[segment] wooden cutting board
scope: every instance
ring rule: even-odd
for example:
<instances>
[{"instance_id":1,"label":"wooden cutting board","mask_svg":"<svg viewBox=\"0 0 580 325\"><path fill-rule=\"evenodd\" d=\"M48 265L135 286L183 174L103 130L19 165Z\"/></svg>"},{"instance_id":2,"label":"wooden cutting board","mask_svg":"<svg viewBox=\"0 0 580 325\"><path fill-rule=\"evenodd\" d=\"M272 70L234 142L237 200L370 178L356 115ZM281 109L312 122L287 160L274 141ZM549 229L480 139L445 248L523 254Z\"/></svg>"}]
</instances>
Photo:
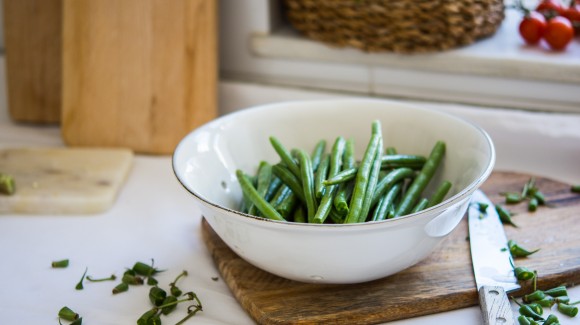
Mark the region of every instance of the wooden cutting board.
<instances>
[{"instance_id":1,"label":"wooden cutting board","mask_svg":"<svg viewBox=\"0 0 580 325\"><path fill-rule=\"evenodd\" d=\"M0 150L0 172L11 175L14 179L16 191L13 195L0 195L0 213L27 214L91 214L105 211L113 204L132 166L133 154L130 150L124 149L52 148L12 148Z\"/></svg>"},{"instance_id":2,"label":"wooden cutting board","mask_svg":"<svg viewBox=\"0 0 580 325\"><path fill-rule=\"evenodd\" d=\"M6 54L6 72L9 112L12 119L17 122L44 123L56 124L60 121L61 105L61 66L62 54L61 50L62 30L62 0L3 0L4 31Z\"/></svg>"},{"instance_id":3,"label":"wooden cutting board","mask_svg":"<svg viewBox=\"0 0 580 325\"><path fill-rule=\"evenodd\" d=\"M187 133L217 116L217 0L179 0L169 1L147 0L63 0L63 12L62 133L65 143L72 146L127 147L139 153L158 154L171 154L178 143Z\"/></svg>"},{"instance_id":4,"label":"wooden cutting board","mask_svg":"<svg viewBox=\"0 0 580 325\"><path fill-rule=\"evenodd\" d=\"M204 220L202 230L205 242L222 276L243 308L260 324L306 324L319 323L374 324L457 309L477 305L478 300L472 268L469 247L467 221L465 217L458 226L436 249L429 257L411 268L387 278L361 284L345 285L330 285L302 283L284 279L256 268L243 260L227 247ZM571 193L569 185L538 176L535 183L546 196L549 206L540 207L536 212L528 213L525 204L507 206L515 214L513 220L520 227L504 226L507 237L530 249L541 248L539 252L527 258L517 259L515 264L539 271L538 288L545 289L563 284L572 286L580 281L580 194ZM507 191L520 191L531 175L506 172L494 172L482 188L494 203L503 203L503 198L499 193ZM525 285L513 296L520 296L531 291L531 285Z\"/></svg>"}]
</instances>

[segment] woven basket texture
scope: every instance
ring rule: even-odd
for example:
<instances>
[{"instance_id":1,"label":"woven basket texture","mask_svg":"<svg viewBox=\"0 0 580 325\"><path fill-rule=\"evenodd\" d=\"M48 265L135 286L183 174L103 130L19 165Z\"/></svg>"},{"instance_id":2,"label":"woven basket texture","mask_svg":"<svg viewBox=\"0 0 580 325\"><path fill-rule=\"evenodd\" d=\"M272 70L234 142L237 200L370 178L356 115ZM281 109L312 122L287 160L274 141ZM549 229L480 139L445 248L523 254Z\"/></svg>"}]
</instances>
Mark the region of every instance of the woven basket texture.
<instances>
[{"instance_id":1,"label":"woven basket texture","mask_svg":"<svg viewBox=\"0 0 580 325\"><path fill-rule=\"evenodd\" d=\"M309 38L337 47L352 47L368 52L377 52L386 51L400 53L418 53L442 51L467 45L494 34L504 18L504 0L285 0L287 18L294 28Z\"/></svg>"}]
</instances>

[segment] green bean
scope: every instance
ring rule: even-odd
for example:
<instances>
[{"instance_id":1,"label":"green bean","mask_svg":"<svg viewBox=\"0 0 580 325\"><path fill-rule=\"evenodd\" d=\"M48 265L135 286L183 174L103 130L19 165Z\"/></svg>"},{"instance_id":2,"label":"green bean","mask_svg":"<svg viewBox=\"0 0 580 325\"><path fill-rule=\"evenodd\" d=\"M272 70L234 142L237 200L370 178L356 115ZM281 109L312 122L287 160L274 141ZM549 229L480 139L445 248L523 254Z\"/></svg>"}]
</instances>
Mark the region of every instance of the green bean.
<instances>
[{"instance_id":1,"label":"green bean","mask_svg":"<svg viewBox=\"0 0 580 325\"><path fill-rule=\"evenodd\" d=\"M554 298L550 296L547 296L542 299L535 302L543 307L550 308L556 303L556 302Z\"/></svg>"},{"instance_id":2,"label":"green bean","mask_svg":"<svg viewBox=\"0 0 580 325\"><path fill-rule=\"evenodd\" d=\"M568 295L566 287L562 285L554 288L548 289L550 290L545 290L544 293L552 297L557 297L566 296Z\"/></svg>"},{"instance_id":3,"label":"green bean","mask_svg":"<svg viewBox=\"0 0 580 325\"><path fill-rule=\"evenodd\" d=\"M266 201L260 195L252 184L251 182L241 170L236 170L236 175L242 189L242 191L246 193L248 197L261 213L267 218L281 221L285 221L285 219Z\"/></svg>"},{"instance_id":4,"label":"green bean","mask_svg":"<svg viewBox=\"0 0 580 325\"><path fill-rule=\"evenodd\" d=\"M398 155L383 155L381 158L381 165L383 169L389 167L393 168L400 167L406 167L421 168L426 163L426 159L424 156L416 155L402 155L396 154Z\"/></svg>"},{"instance_id":5,"label":"green bean","mask_svg":"<svg viewBox=\"0 0 580 325\"><path fill-rule=\"evenodd\" d=\"M272 179L265 196L264 197L266 201L270 201L274 196L279 189L283 184L283 182L276 176L272 173Z\"/></svg>"},{"instance_id":6,"label":"green bean","mask_svg":"<svg viewBox=\"0 0 580 325\"><path fill-rule=\"evenodd\" d=\"M326 147L327 142L325 141L327 140L321 139L316 145L312 153L312 158L311 158L313 171L315 172L319 169L319 165L322 161Z\"/></svg>"},{"instance_id":7,"label":"green bean","mask_svg":"<svg viewBox=\"0 0 580 325\"><path fill-rule=\"evenodd\" d=\"M402 155L382 155L381 162L381 168L400 168L404 167L411 168L419 168L424 165L424 157L420 156ZM354 167L349 168L342 171L338 174L331 178L324 181L324 185L330 185L337 184L349 181L355 178L358 171L358 167L354 166Z\"/></svg>"},{"instance_id":8,"label":"green bean","mask_svg":"<svg viewBox=\"0 0 580 325\"><path fill-rule=\"evenodd\" d=\"M340 184L339 189L333 201L334 208L336 209L338 214L342 216L346 216L349 210L348 203L351 197L353 190L354 186L354 182L350 182L346 184Z\"/></svg>"},{"instance_id":9,"label":"green bean","mask_svg":"<svg viewBox=\"0 0 580 325\"><path fill-rule=\"evenodd\" d=\"M576 306L570 305L563 303L559 303L557 307L558 311L559 311L565 315L572 317L575 317L578 313L578 309Z\"/></svg>"},{"instance_id":10,"label":"green bean","mask_svg":"<svg viewBox=\"0 0 580 325\"><path fill-rule=\"evenodd\" d=\"M570 297L568 296L559 296L554 298L556 303L560 303L569 304L570 302Z\"/></svg>"},{"instance_id":11,"label":"green bean","mask_svg":"<svg viewBox=\"0 0 580 325\"><path fill-rule=\"evenodd\" d=\"M525 316L530 317L534 320L542 320L544 319L529 306L527 305L522 305L521 307L520 305L519 312L520 314Z\"/></svg>"},{"instance_id":12,"label":"green bean","mask_svg":"<svg viewBox=\"0 0 580 325\"><path fill-rule=\"evenodd\" d=\"M535 277L535 273L527 268L525 267L515 267L514 269L514 273L517 279L523 281L525 281L536 278Z\"/></svg>"},{"instance_id":13,"label":"green bean","mask_svg":"<svg viewBox=\"0 0 580 325\"><path fill-rule=\"evenodd\" d=\"M495 207L501 222L504 224L509 224L517 228L518 226L512 221L511 216L511 212L504 207L499 204L496 204Z\"/></svg>"},{"instance_id":14,"label":"green bean","mask_svg":"<svg viewBox=\"0 0 580 325\"><path fill-rule=\"evenodd\" d=\"M451 188L452 186L451 182L450 182L446 180L442 182L431 196L428 203L427 207L431 207L441 203Z\"/></svg>"},{"instance_id":15,"label":"green bean","mask_svg":"<svg viewBox=\"0 0 580 325\"><path fill-rule=\"evenodd\" d=\"M531 325L531 323L527 318L527 317L523 315L519 315L517 319L518 320L518 324L521 325Z\"/></svg>"},{"instance_id":16,"label":"green bean","mask_svg":"<svg viewBox=\"0 0 580 325\"><path fill-rule=\"evenodd\" d=\"M324 154L324 156L320 162L318 170L315 172L314 179L315 196L317 200L321 199L323 195L325 190L325 186L323 182L327 177L330 164L330 157L328 154Z\"/></svg>"},{"instance_id":17,"label":"green bean","mask_svg":"<svg viewBox=\"0 0 580 325\"><path fill-rule=\"evenodd\" d=\"M398 194L400 193L402 186L401 182L395 184L388 190L386 194L381 197L374 212L373 216L372 221L378 221L386 219L389 217L389 213L394 203L394 201Z\"/></svg>"},{"instance_id":18,"label":"green bean","mask_svg":"<svg viewBox=\"0 0 580 325\"><path fill-rule=\"evenodd\" d=\"M332 208L333 199L336 191L338 189L338 185L330 185L326 190L323 196L320 204L317 210L313 219L313 222L318 223L324 223L329 214L329 213ZM328 172L329 176L333 176L341 169L342 163L342 159L345 148L345 141L343 137L338 137L335 141L332 150L331 156L329 159L329 170Z\"/></svg>"},{"instance_id":19,"label":"green bean","mask_svg":"<svg viewBox=\"0 0 580 325\"><path fill-rule=\"evenodd\" d=\"M291 191L289 191L289 192L283 199L275 208L284 218L287 218L291 216L298 202L297 200L297 196Z\"/></svg>"},{"instance_id":20,"label":"green bean","mask_svg":"<svg viewBox=\"0 0 580 325\"><path fill-rule=\"evenodd\" d=\"M357 167L355 167L344 170L330 178L323 181L323 184L327 186L332 185L334 185L344 183L349 181L355 179L356 175L357 175L358 169Z\"/></svg>"},{"instance_id":21,"label":"green bean","mask_svg":"<svg viewBox=\"0 0 580 325\"><path fill-rule=\"evenodd\" d=\"M373 162L367 186L365 197L363 201L363 206L359 218L359 222L365 222L368 218L369 213L371 208L371 204L373 199L373 195L378 182L379 175L381 167L381 159L383 152L382 150L383 144L382 134L380 130L380 125L377 121L377 123L373 123L373 134L378 134L379 137L378 146L375 158Z\"/></svg>"},{"instance_id":22,"label":"green bean","mask_svg":"<svg viewBox=\"0 0 580 325\"><path fill-rule=\"evenodd\" d=\"M352 183L349 184L345 183L341 183L338 188L333 204L338 213L342 216L345 216L348 212L348 201L352 192ZM342 170L348 169L354 167L356 164L356 160L354 156L354 140L350 138L346 140L344 153L343 154L343 163Z\"/></svg>"},{"instance_id":23,"label":"green bean","mask_svg":"<svg viewBox=\"0 0 580 325\"><path fill-rule=\"evenodd\" d=\"M415 173L413 170L407 167L402 167L393 170L389 172L386 176L381 179L377 185L373 195L373 198L371 207L376 204L377 204L381 196L383 196L386 191L396 183L406 178L412 177Z\"/></svg>"},{"instance_id":24,"label":"green bean","mask_svg":"<svg viewBox=\"0 0 580 325\"><path fill-rule=\"evenodd\" d=\"M534 197L530 199L528 203L528 211L533 212L537 210L538 204L538 200Z\"/></svg>"},{"instance_id":25,"label":"green bean","mask_svg":"<svg viewBox=\"0 0 580 325\"><path fill-rule=\"evenodd\" d=\"M299 179L294 175L290 171L286 166L278 165L273 165L272 170L275 175L281 179L283 183L290 187L292 190L303 203L305 200L302 186Z\"/></svg>"},{"instance_id":26,"label":"green bean","mask_svg":"<svg viewBox=\"0 0 580 325\"><path fill-rule=\"evenodd\" d=\"M441 141L437 141L423 167L406 192L396 212L397 217L407 214L413 207L419 198L419 197L434 175L445 153L446 147L445 142Z\"/></svg>"},{"instance_id":27,"label":"green bean","mask_svg":"<svg viewBox=\"0 0 580 325\"><path fill-rule=\"evenodd\" d=\"M506 193L504 193L505 197L505 203L508 204L516 204L521 202L521 201L525 198L521 196L520 193L510 192Z\"/></svg>"},{"instance_id":28,"label":"green bean","mask_svg":"<svg viewBox=\"0 0 580 325\"><path fill-rule=\"evenodd\" d=\"M428 205L429 204L429 200L426 198L421 198L417 204L416 204L412 210L412 213L415 213L425 209Z\"/></svg>"},{"instance_id":29,"label":"green bean","mask_svg":"<svg viewBox=\"0 0 580 325\"><path fill-rule=\"evenodd\" d=\"M531 251L528 250L520 246L513 240L509 240L507 244L511 255L515 258L518 257L526 257L539 251L540 250L539 248L535 250Z\"/></svg>"},{"instance_id":30,"label":"green bean","mask_svg":"<svg viewBox=\"0 0 580 325\"><path fill-rule=\"evenodd\" d=\"M0 173L0 194L11 195L15 194L15 181L13 176L11 175Z\"/></svg>"},{"instance_id":31,"label":"green bean","mask_svg":"<svg viewBox=\"0 0 580 325\"><path fill-rule=\"evenodd\" d=\"M302 206L298 206L294 211L293 217L293 221L299 223L305 223L307 222L306 217L304 212L304 208Z\"/></svg>"},{"instance_id":32,"label":"green bean","mask_svg":"<svg viewBox=\"0 0 580 325\"><path fill-rule=\"evenodd\" d=\"M550 314L543 323L543 325L555 325L559 324L559 320L556 315L552 314Z\"/></svg>"},{"instance_id":33,"label":"green bean","mask_svg":"<svg viewBox=\"0 0 580 325\"><path fill-rule=\"evenodd\" d=\"M313 221L317 207L317 202L315 198L314 187L314 178L313 174L311 161L309 155L303 150L299 149L298 154L301 176L301 180L305 201L307 208L307 214L309 224Z\"/></svg>"},{"instance_id":34,"label":"green bean","mask_svg":"<svg viewBox=\"0 0 580 325\"><path fill-rule=\"evenodd\" d=\"M329 215L329 216L333 223L337 224L341 224L344 223L344 216L340 215L334 208L330 210Z\"/></svg>"},{"instance_id":35,"label":"green bean","mask_svg":"<svg viewBox=\"0 0 580 325\"><path fill-rule=\"evenodd\" d=\"M545 205L546 203L545 197L543 193L539 191L536 191L534 194L533 198L536 199L538 204L541 205Z\"/></svg>"},{"instance_id":36,"label":"green bean","mask_svg":"<svg viewBox=\"0 0 580 325\"><path fill-rule=\"evenodd\" d=\"M537 290L527 295L524 295L523 300L524 302L528 304L533 302L541 300L546 297L544 292L540 290Z\"/></svg>"},{"instance_id":37,"label":"green bean","mask_svg":"<svg viewBox=\"0 0 580 325\"><path fill-rule=\"evenodd\" d=\"M280 205L285 198L290 194L288 193L293 193L291 189L287 185L283 184L275 194L272 199L268 201L271 205L275 208Z\"/></svg>"},{"instance_id":38,"label":"green bean","mask_svg":"<svg viewBox=\"0 0 580 325\"><path fill-rule=\"evenodd\" d=\"M272 175L272 166L265 161L261 161L259 165L257 177L257 183L256 188L259 194L264 198L265 198L267 191L271 181ZM251 204L248 210L249 214L255 215L257 210L255 204Z\"/></svg>"},{"instance_id":39,"label":"green bean","mask_svg":"<svg viewBox=\"0 0 580 325\"><path fill-rule=\"evenodd\" d=\"M239 208L240 211L244 213L248 213L249 211L249 209L252 204L251 200L247 197L246 193L242 192L243 198ZM252 176L246 175L254 187L257 185L257 178Z\"/></svg>"},{"instance_id":40,"label":"green bean","mask_svg":"<svg viewBox=\"0 0 580 325\"><path fill-rule=\"evenodd\" d=\"M239 207L239 211L245 213L249 212L248 211L248 206L249 204L250 206L251 202L245 193L242 193L242 200Z\"/></svg>"},{"instance_id":41,"label":"green bean","mask_svg":"<svg viewBox=\"0 0 580 325\"><path fill-rule=\"evenodd\" d=\"M291 154L282 144L276 137L271 136L269 139L273 147L280 157L282 161L295 176L299 178L300 176L300 171L298 166L296 162L293 158Z\"/></svg>"},{"instance_id":42,"label":"green bean","mask_svg":"<svg viewBox=\"0 0 580 325\"><path fill-rule=\"evenodd\" d=\"M378 147L380 136L379 134L372 134L371 138L368 144L358 170L352 195L349 206L349 211L345 221L345 223L357 223L360 217L360 213L363 207L363 203L371 171Z\"/></svg>"}]
</instances>

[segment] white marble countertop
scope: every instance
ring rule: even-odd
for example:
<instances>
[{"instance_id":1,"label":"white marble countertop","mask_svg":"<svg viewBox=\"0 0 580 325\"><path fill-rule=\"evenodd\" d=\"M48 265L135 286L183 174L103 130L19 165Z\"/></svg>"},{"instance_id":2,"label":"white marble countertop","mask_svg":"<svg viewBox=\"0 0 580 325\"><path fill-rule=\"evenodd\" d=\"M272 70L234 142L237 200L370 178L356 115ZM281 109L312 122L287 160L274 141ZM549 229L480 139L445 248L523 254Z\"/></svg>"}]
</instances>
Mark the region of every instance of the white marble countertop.
<instances>
[{"instance_id":1,"label":"white marble countertop","mask_svg":"<svg viewBox=\"0 0 580 325\"><path fill-rule=\"evenodd\" d=\"M120 275L137 261L149 262L153 258L157 267L168 270L157 277L161 285L166 285L184 269L190 274L179 282L181 289L197 292L203 304L203 311L185 324L250 324L254 323L237 302L223 280L201 238L201 215L173 175L170 156L149 156L137 155L131 172L114 206L104 213L95 215L0 215L0 316L2 324L58 324L57 313L61 307L68 306L83 315L83 324L134 324L139 316L149 308L148 286L132 288L127 293L111 296L112 283L85 283L85 290L77 291L74 287L85 269L93 276ZM570 183L580 183L580 115L549 114L440 104L416 103L456 114L479 124L490 133L497 147L497 169L530 172ZM335 95L229 82L220 82L220 106L223 113L256 104L280 100L331 97ZM0 148L28 146L63 146L58 127L19 125L10 121L6 106L5 85L2 77L0 83ZM479 324L481 319L478 306L424 317L393 322L393 324ZM56 270L49 267L52 260L69 258L71 262L69 268ZM164 324L174 324L185 314L184 307L168 316ZM570 289L571 296L580 297L580 288ZM562 324L573 324L579 321L563 319Z\"/></svg>"}]
</instances>

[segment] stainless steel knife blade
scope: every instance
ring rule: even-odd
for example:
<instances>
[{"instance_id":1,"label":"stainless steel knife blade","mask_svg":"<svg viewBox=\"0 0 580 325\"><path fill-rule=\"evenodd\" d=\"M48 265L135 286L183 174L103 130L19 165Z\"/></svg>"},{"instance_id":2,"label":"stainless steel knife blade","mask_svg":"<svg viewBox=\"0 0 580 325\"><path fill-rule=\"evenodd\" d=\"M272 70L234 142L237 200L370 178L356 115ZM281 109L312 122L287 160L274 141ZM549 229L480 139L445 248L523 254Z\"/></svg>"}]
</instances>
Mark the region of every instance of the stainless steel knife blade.
<instances>
[{"instance_id":1,"label":"stainless steel knife blade","mask_svg":"<svg viewBox=\"0 0 580 325\"><path fill-rule=\"evenodd\" d=\"M476 190L472 196L468 212L469 236L473 268L484 324L500 324L509 325L515 323L509 299L507 293L520 288L514 273L510 254L507 248L507 240L503 226L493 204L481 190ZM480 211L478 203L489 204L485 214Z\"/></svg>"}]
</instances>

